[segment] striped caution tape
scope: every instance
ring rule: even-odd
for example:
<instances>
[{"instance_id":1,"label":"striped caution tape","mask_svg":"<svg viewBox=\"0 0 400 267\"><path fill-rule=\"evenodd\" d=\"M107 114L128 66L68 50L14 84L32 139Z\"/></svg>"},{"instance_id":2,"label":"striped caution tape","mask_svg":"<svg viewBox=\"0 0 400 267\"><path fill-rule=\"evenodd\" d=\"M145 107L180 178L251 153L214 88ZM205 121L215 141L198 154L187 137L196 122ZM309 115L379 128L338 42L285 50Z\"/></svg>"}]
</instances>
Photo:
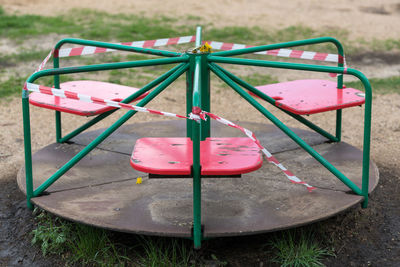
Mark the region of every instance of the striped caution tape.
<instances>
[{"instance_id":1,"label":"striped caution tape","mask_svg":"<svg viewBox=\"0 0 400 267\"><path fill-rule=\"evenodd\" d=\"M220 123L238 129L255 142L256 144L266 157L269 162L277 166L287 177L292 183L305 185L307 189L310 192L316 188L302 181L287 169L264 147L261 144L253 132L219 116L202 110L198 107L194 107L192 111L189 115L189 117L167 112L159 111L151 109L123 103L115 101L103 99L96 97L77 93L65 90L52 88L31 83L25 83L24 87L24 91L30 91L65 98L77 100L85 102L99 104L113 107L120 108L159 115L177 118L181 118L194 120L198 122L201 120L206 120L206 115Z\"/></svg>"},{"instance_id":2,"label":"striped caution tape","mask_svg":"<svg viewBox=\"0 0 400 267\"><path fill-rule=\"evenodd\" d=\"M240 130L241 131L252 140L253 140L265 156L268 162L272 163L280 169L292 183L305 185L307 189L310 192L316 188L312 186L301 180L291 172L282 165L265 147L263 147L253 132L234 123L230 121L216 115L208 112L202 111L203 114L207 115L211 118L223 124Z\"/></svg>"},{"instance_id":3,"label":"striped caution tape","mask_svg":"<svg viewBox=\"0 0 400 267\"><path fill-rule=\"evenodd\" d=\"M196 36L182 36L184 37L167 38L152 40L129 42L116 43L119 44L133 47L144 48L157 47L171 45L182 44L186 43L195 42ZM58 57L67 57L84 55L88 55L107 52L118 51L114 49L89 46L83 46L85 47L68 48L60 49L58 52Z\"/></svg>"},{"instance_id":4,"label":"striped caution tape","mask_svg":"<svg viewBox=\"0 0 400 267\"><path fill-rule=\"evenodd\" d=\"M269 50L253 53L256 54L269 55L282 57L303 59L329 62L344 63L344 58L337 54L333 54L316 52L306 51L287 49L272 49L274 50ZM251 45L228 43L213 41L206 41L213 49L229 51L227 50L233 50L247 48L256 47Z\"/></svg>"},{"instance_id":5,"label":"striped caution tape","mask_svg":"<svg viewBox=\"0 0 400 267\"><path fill-rule=\"evenodd\" d=\"M65 48L57 50L57 53L53 48L48 55L42 62L37 69L36 72L44 69L45 66L51 56L60 57L67 57L85 55L89 55L108 52L117 51L116 49L105 48L101 47L89 46L83 46L81 47L69 48ZM128 42L117 43L117 44L129 46L133 47L144 48L157 47L171 45L181 44L195 42L196 36L182 36L184 37L167 38L151 40Z\"/></svg>"},{"instance_id":6,"label":"striped caution tape","mask_svg":"<svg viewBox=\"0 0 400 267\"><path fill-rule=\"evenodd\" d=\"M145 112L160 115L178 118L186 118L188 117L167 112L163 112L146 108L120 102L109 100L102 99L97 97L81 94L65 90L52 88L44 86L31 83L25 83L24 90L50 95L56 96L58 97L65 98L82 101L83 102L99 104L112 107L133 110L140 112Z\"/></svg>"},{"instance_id":7,"label":"striped caution tape","mask_svg":"<svg viewBox=\"0 0 400 267\"><path fill-rule=\"evenodd\" d=\"M45 66L48 61L53 54L54 53L54 49L52 49L46 57L38 67L35 72L35 73L44 69Z\"/></svg>"},{"instance_id":8,"label":"striped caution tape","mask_svg":"<svg viewBox=\"0 0 400 267\"><path fill-rule=\"evenodd\" d=\"M296 50L286 49L275 49L259 52L255 52L255 54L271 55L273 56L303 59L330 62L343 63L345 68L347 69L346 61L344 57L336 54L332 54L316 52ZM116 51L115 49L91 46L82 46L84 47L64 48L56 51L53 48L36 70L36 72L44 69L45 66L51 56L64 57L87 55ZM168 38L140 41L116 43L119 44L133 47L146 48L155 47L188 43L195 42L196 36L184 36L182 37ZM218 42L216 41L202 42L207 43L210 48L220 50L231 50L255 47L250 45ZM332 78L337 74L331 74Z\"/></svg>"}]
</instances>

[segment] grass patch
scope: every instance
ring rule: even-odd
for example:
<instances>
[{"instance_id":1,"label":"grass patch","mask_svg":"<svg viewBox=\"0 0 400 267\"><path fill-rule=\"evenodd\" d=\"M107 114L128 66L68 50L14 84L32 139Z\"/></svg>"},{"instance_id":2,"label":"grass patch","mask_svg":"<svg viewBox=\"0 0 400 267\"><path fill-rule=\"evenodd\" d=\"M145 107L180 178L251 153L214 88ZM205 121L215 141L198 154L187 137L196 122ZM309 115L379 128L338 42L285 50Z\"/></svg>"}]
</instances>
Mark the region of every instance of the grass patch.
<instances>
[{"instance_id":1,"label":"grass patch","mask_svg":"<svg viewBox=\"0 0 400 267\"><path fill-rule=\"evenodd\" d=\"M81 27L77 24L72 21L74 20L69 20L65 17L50 17L34 15L12 15L5 13L1 8L0 13L0 37L6 37L12 39L18 39L22 41L27 37L51 33L66 34L72 34L78 32Z\"/></svg>"},{"instance_id":2,"label":"grass patch","mask_svg":"<svg viewBox=\"0 0 400 267\"><path fill-rule=\"evenodd\" d=\"M188 240L165 238L155 238L134 236L134 245L131 241L129 246L115 242L112 232L80 224L69 222L57 217L50 215L44 211L36 210L33 212L39 214L36 216L37 226L32 232L32 244L39 246L44 256L49 255L59 255L69 264L84 266L173 266L179 267L194 266L192 242Z\"/></svg>"},{"instance_id":3,"label":"grass patch","mask_svg":"<svg viewBox=\"0 0 400 267\"><path fill-rule=\"evenodd\" d=\"M49 52L51 50L39 50L41 51L33 50L25 50L19 53L7 54L0 54L0 65L7 66L13 66L19 63L21 63L31 61L35 61L39 62L45 58Z\"/></svg>"},{"instance_id":4,"label":"grass patch","mask_svg":"<svg viewBox=\"0 0 400 267\"><path fill-rule=\"evenodd\" d=\"M122 14L115 15L87 9L72 10L62 16L52 17L33 15L19 15L7 14L1 8L0 13L0 37L5 37L16 40L23 40L29 37L53 33L73 36L86 39L93 39L105 41L117 40L124 41L143 40L159 38L180 36L183 34L193 34L193 25L182 25L178 27L175 25L178 19L166 17L148 18L140 15L128 14L130 15ZM195 24L197 20L189 20Z\"/></svg>"},{"instance_id":5,"label":"grass patch","mask_svg":"<svg viewBox=\"0 0 400 267\"><path fill-rule=\"evenodd\" d=\"M54 254L61 255L65 258L67 262L75 264L79 263L83 265L112 266L121 265L130 261L130 259L122 255L125 254L118 251L114 243L110 241L107 231L79 224L72 223L50 215L42 211L36 216L37 224L37 228L32 231L32 244L40 245L43 255Z\"/></svg>"},{"instance_id":6,"label":"grass patch","mask_svg":"<svg viewBox=\"0 0 400 267\"><path fill-rule=\"evenodd\" d=\"M384 94L395 93L399 94L400 92L400 76L392 76L394 77L384 78L375 78L369 79L369 80L371 84L373 94ZM359 81L355 81L353 82L347 82L345 83L347 87L350 87L355 88L360 90L364 90L364 88L361 82Z\"/></svg>"},{"instance_id":7,"label":"grass patch","mask_svg":"<svg viewBox=\"0 0 400 267\"><path fill-rule=\"evenodd\" d=\"M54 218L54 219L44 212L42 212L35 218L38 222L37 228L32 231L33 236L32 240L32 244L36 244L40 245L43 255L45 256L48 254L57 254L59 255L65 252L66 248L66 244L70 235L72 229L65 222L58 218Z\"/></svg>"},{"instance_id":8,"label":"grass patch","mask_svg":"<svg viewBox=\"0 0 400 267\"><path fill-rule=\"evenodd\" d=\"M39 246L44 256L53 255L59 255L68 265L79 266L162 266L168 267L173 266L226 266L235 262L221 260L215 255L220 253L215 248L207 249L208 245L204 242L202 251L195 251L191 240L174 238L148 237L118 233L70 222L50 215L44 211L40 211L37 217L37 227L32 232L32 243ZM306 227L277 233L270 235L270 240L263 250L254 254L254 248L250 251L246 251L243 255L253 254L257 257L268 257L267 263L283 266L323 266L322 262L326 256L334 256L333 251L322 246L317 237L322 238L312 228ZM226 250L232 244L228 242L229 246L223 246L222 251ZM259 247L263 247L261 242ZM39 209L34 211L38 213Z\"/></svg>"},{"instance_id":9,"label":"grass patch","mask_svg":"<svg viewBox=\"0 0 400 267\"><path fill-rule=\"evenodd\" d=\"M274 255L273 262L278 263L282 267L311 267L324 266L322 262L323 259L328 256L335 256L332 250L321 247L317 241L313 231L309 229L305 230L305 228L301 228L299 229L294 229L275 234L269 244L274 251Z\"/></svg>"},{"instance_id":10,"label":"grass patch","mask_svg":"<svg viewBox=\"0 0 400 267\"><path fill-rule=\"evenodd\" d=\"M254 73L246 76L241 76L239 75L238 77L250 84L254 86L276 83L278 82L278 80L277 78L267 74Z\"/></svg>"},{"instance_id":11,"label":"grass patch","mask_svg":"<svg viewBox=\"0 0 400 267\"><path fill-rule=\"evenodd\" d=\"M193 257L192 241L188 241L175 239L171 239L159 238L143 238L142 245L142 250L143 252L139 254L139 261L138 259L139 266L153 266L166 267L173 266L180 267L195 266L194 262L190 262Z\"/></svg>"},{"instance_id":12,"label":"grass patch","mask_svg":"<svg viewBox=\"0 0 400 267\"><path fill-rule=\"evenodd\" d=\"M0 98L4 98L9 96L14 95L18 93L21 93L23 86L26 80L26 78L25 77L17 76L12 76L7 79L1 82L0 83Z\"/></svg>"}]
</instances>

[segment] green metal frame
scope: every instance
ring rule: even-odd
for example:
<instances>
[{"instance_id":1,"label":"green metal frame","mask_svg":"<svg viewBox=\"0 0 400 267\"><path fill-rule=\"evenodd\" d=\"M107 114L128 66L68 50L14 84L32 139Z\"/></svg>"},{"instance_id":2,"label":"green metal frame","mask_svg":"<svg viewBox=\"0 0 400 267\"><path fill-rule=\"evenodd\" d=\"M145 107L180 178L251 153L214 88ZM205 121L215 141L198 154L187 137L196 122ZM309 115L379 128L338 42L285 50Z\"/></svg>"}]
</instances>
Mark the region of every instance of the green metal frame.
<instances>
[{"instance_id":1,"label":"green metal frame","mask_svg":"<svg viewBox=\"0 0 400 267\"><path fill-rule=\"evenodd\" d=\"M343 69L343 47L336 39L329 37L311 39L214 53L202 53L197 50L179 53L153 49L146 49L108 43L69 38L61 40L55 47L54 68L37 72L31 75L26 81L32 83L43 76L54 76L54 88L60 88L60 75L76 73L149 66L168 64L179 64L170 70L146 85L138 91L121 102L128 103L144 93L154 88L148 95L139 102L136 106L144 106L153 99L185 72L187 85L186 96L186 110L188 114L195 108L210 112L210 71L226 83L243 98L299 145L346 185L355 193L364 197L362 205L366 209L368 201L370 146L372 90L368 79L360 72L354 69ZM364 138L363 142L362 183L361 189L349 179L264 107L242 88L248 90L275 107L275 100L259 91L253 86L221 67L218 63L321 72L338 73L337 86L339 90L343 87L343 75L348 74L357 77L362 83L365 89ZM33 185L31 139L29 101L29 93L24 90L22 96L24 134L27 204L29 208L34 208L30 200L34 197L38 197L51 185L105 139L134 115L137 111L129 111L108 128L43 183L34 190ZM101 64L86 66L59 68L58 51L62 45L67 43L94 46L160 56L165 58ZM268 50L321 43L333 43L337 48L340 60L337 67L239 58L229 58L235 56ZM198 122L191 120L187 120L187 136L193 140L193 238L195 248L200 248L203 237L201 222L201 183L200 142L210 136L210 120ZM332 141L337 142L341 141L342 110L336 110L336 131L335 136L302 117L281 109L286 113L318 133ZM63 137L61 131L61 113L56 111L55 115L56 123L56 140L61 143L69 140L116 111L112 110L99 115L90 121ZM196 46L200 46L202 37L201 27L196 28Z\"/></svg>"}]
</instances>

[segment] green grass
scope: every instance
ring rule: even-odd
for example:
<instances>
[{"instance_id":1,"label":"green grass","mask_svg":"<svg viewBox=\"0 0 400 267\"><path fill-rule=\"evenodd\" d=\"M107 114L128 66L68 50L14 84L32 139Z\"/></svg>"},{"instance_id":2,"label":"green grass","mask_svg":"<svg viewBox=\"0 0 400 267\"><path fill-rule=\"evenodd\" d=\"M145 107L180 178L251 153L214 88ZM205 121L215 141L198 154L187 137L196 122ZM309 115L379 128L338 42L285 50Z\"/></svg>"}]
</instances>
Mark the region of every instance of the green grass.
<instances>
[{"instance_id":1,"label":"green grass","mask_svg":"<svg viewBox=\"0 0 400 267\"><path fill-rule=\"evenodd\" d=\"M23 41L27 38L35 36L53 33L73 36L86 39L93 39L105 41L117 40L124 41L143 40L167 37L181 36L183 34L193 34L193 27L185 24L178 27L175 25L178 19L166 17L154 18L149 18L139 15L129 14L131 15L122 14L114 15L103 12L89 10L87 9L73 10L62 16L58 16L50 17L34 15L11 15L6 13L0 8L0 37L5 37L19 41ZM198 22L193 19L193 23Z\"/></svg>"},{"instance_id":2,"label":"green grass","mask_svg":"<svg viewBox=\"0 0 400 267\"><path fill-rule=\"evenodd\" d=\"M193 258L194 254L191 241L179 239L167 238L134 237L134 244L125 245L116 242L112 237L112 232L76 223L69 222L57 217L50 215L44 211L36 209L34 213L39 213L36 217L37 224L36 228L32 232L32 244L39 246L44 256L51 255L58 255L63 257L67 263L82 266L154 266L179 267L194 266Z\"/></svg>"},{"instance_id":3,"label":"green grass","mask_svg":"<svg viewBox=\"0 0 400 267\"><path fill-rule=\"evenodd\" d=\"M273 249L274 253L273 262L277 263L282 267L315 267L324 266L322 262L323 259L328 256L335 256L332 250L326 248L322 248L317 240L315 235L311 228L301 228L299 229L294 229L275 234L269 244L269 246Z\"/></svg>"},{"instance_id":4,"label":"green grass","mask_svg":"<svg viewBox=\"0 0 400 267\"><path fill-rule=\"evenodd\" d=\"M42 211L36 218L38 223L37 228L32 231L33 236L32 240L32 244L36 244L40 245L43 255L45 256L48 254L55 254L59 255L65 252L67 248L66 244L68 240L67 240L71 232L71 228L62 220L58 218L53 218L46 213Z\"/></svg>"},{"instance_id":5,"label":"green grass","mask_svg":"<svg viewBox=\"0 0 400 267\"><path fill-rule=\"evenodd\" d=\"M12 39L18 39L22 42L27 37L51 33L66 34L72 34L78 32L81 27L77 24L63 17L49 17L34 15L13 15L7 14L0 8L0 37L6 37Z\"/></svg>"},{"instance_id":6,"label":"green grass","mask_svg":"<svg viewBox=\"0 0 400 267\"><path fill-rule=\"evenodd\" d=\"M0 65L1 65L5 67L14 66L20 63L28 62L31 61L35 61L40 62L46 57L50 50L51 49L47 50L24 50L18 53L8 54L0 54Z\"/></svg>"},{"instance_id":7,"label":"green grass","mask_svg":"<svg viewBox=\"0 0 400 267\"><path fill-rule=\"evenodd\" d=\"M110 241L107 231L84 225L69 222L59 218L52 216L45 212L36 210L40 214L36 216L37 226L32 232L32 244L39 245L44 256L50 254L54 254L63 256L67 262L74 264L104 266L112 266L121 265L130 261L130 259L124 256L124 251L117 250L116 245Z\"/></svg>"},{"instance_id":8,"label":"green grass","mask_svg":"<svg viewBox=\"0 0 400 267\"><path fill-rule=\"evenodd\" d=\"M141 251L138 256L139 258L138 262L140 266L147 266L168 267L173 266L178 267L182 267L195 266L191 260L193 256L192 242L184 240L173 239L157 238L143 238Z\"/></svg>"},{"instance_id":9,"label":"green grass","mask_svg":"<svg viewBox=\"0 0 400 267\"><path fill-rule=\"evenodd\" d=\"M60 218L55 217L43 211L35 210L35 213L39 213L36 218L37 226L32 232L32 244L39 246L44 256L53 255L58 255L63 258L68 265L85 266L153 266L167 267L206 266L211 263L215 266L226 266L233 263L225 260L220 260L217 256L218 250L212 249L207 251L207 242L203 243L204 248L200 251L194 251L192 240L187 240L175 238L147 237L118 233L66 221ZM283 231L269 235L270 239L265 247L268 251L264 253L256 252L258 258L262 255L268 255L264 262L278 264L282 266L306 267L323 266L322 262L326 257L334 256L333 250L324 248L319 240L323 234L315 232L313 227L305 227L298 229ZM255 251L247 251L244 255L253 255Z\"/></svg>"},{"instance_id":10,"label":"green grass","mask_svg":"<svg viewBox=\"0 0 400 267\"><path fill-rule=\"evenodd\" d=\"M250 84L254 86L276 83L278 82L278 80L277 78L267 74L252 73L254 74L251 74L246 76L238 75L238 77Z\"/></svg>"},{"instance_id":11,"label":"green grass","mask_svg":"<svg viewBox=\"0 0 400 267\"><path fill-rule=\"evenodd\" d=\"M373 78L369 79L369 80L371 84L373 94L384 94L395 93L399 94L400 92L400 76L393 76L395 77L383 78ZM364 90L362 83L358 81L354 82L347 82L344 84L348 87L356 88L362 90Z\"/></svg>"},{"instance_id":12,"label":"green grass","mask_svg":"<svg viewBox=\"0 0 400 267\"><path fill-rule=\"evenodd\" d=\"M9 78L1 82L0 83L0 99L3 98L20 93L21 93L24 84L26 80L26 77L16 76L10 76Z\"/></svg>"}]
</instances>

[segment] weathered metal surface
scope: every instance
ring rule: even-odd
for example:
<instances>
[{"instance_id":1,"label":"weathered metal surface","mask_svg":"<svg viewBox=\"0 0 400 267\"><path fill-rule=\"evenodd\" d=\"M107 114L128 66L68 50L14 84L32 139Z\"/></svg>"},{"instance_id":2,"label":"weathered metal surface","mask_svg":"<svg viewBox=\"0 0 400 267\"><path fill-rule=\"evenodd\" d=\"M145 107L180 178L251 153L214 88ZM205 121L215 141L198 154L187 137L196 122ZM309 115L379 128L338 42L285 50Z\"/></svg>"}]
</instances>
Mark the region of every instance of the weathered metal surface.
<instances>
[{"instance_id":1,"label":"weathered metal surface","mask_svg":"<svg viewBox=\"0 0 400 267\"><path fill-rule=\"evenodd\" d=\"M133 147L136 138L147 136L180 136L185 135L184 123L165 122L140 123L123 127L102 145L108 150L97 148L49 188L46 195L31 199L35 204L55 214L68 219L100 227L126 232L155 235L187 237L191 235L192 214L192 179L148 179L146 174L135 171L129 164L130 153L125 153L127 147ZM278 160L299 177L317 188L311 194L302 186L290 183L277 167L266 162L257 171L242 175L242 178L206 179L202 180L202 219L205 237L254 234L299 226L332 216L362 201L362 197L352 194L349 189L305 152L300 149L294 149L295 145L271 126L253 123L239 123L253 130L261 140L268 140L265 145L274 152ZM316 144L314 148L359 186L361 185L362 152L346 143L324 143L314 135L304 131L296 130L300 136L307 135L308 142ZM42 182L83 147L79 144L52 144L35 153L33 157L34 187ZM370 192L376 187L379 177L376 165L371 161L370 170ZM25 193L25 172L22 168L18 175L18 184ZM228 129L216 128L211 130L213 135L218 135L225 131L236 135ZM97 132L91 132L76 140L95 136ZM138 176L144 177L142 184L135 184ZM122 137L117 144L117 137Z\"/></svg>"},{"instance_id":2,"label":"weathered metal surface","mask_svg":"<svg viewBox=\"0 0 400 267\"><path fill-rule=\"evenodd\" d=\"M310 80L298 80L273 84L270 84L256 87L256 88L276 100L276 106L280 107L283 109L299 115L310 114L346 108L356 106L363 105L365 101L364 93L356 89L352 88L337 89L338 83L326 80Z\"/></svg>"}]
</instances>

